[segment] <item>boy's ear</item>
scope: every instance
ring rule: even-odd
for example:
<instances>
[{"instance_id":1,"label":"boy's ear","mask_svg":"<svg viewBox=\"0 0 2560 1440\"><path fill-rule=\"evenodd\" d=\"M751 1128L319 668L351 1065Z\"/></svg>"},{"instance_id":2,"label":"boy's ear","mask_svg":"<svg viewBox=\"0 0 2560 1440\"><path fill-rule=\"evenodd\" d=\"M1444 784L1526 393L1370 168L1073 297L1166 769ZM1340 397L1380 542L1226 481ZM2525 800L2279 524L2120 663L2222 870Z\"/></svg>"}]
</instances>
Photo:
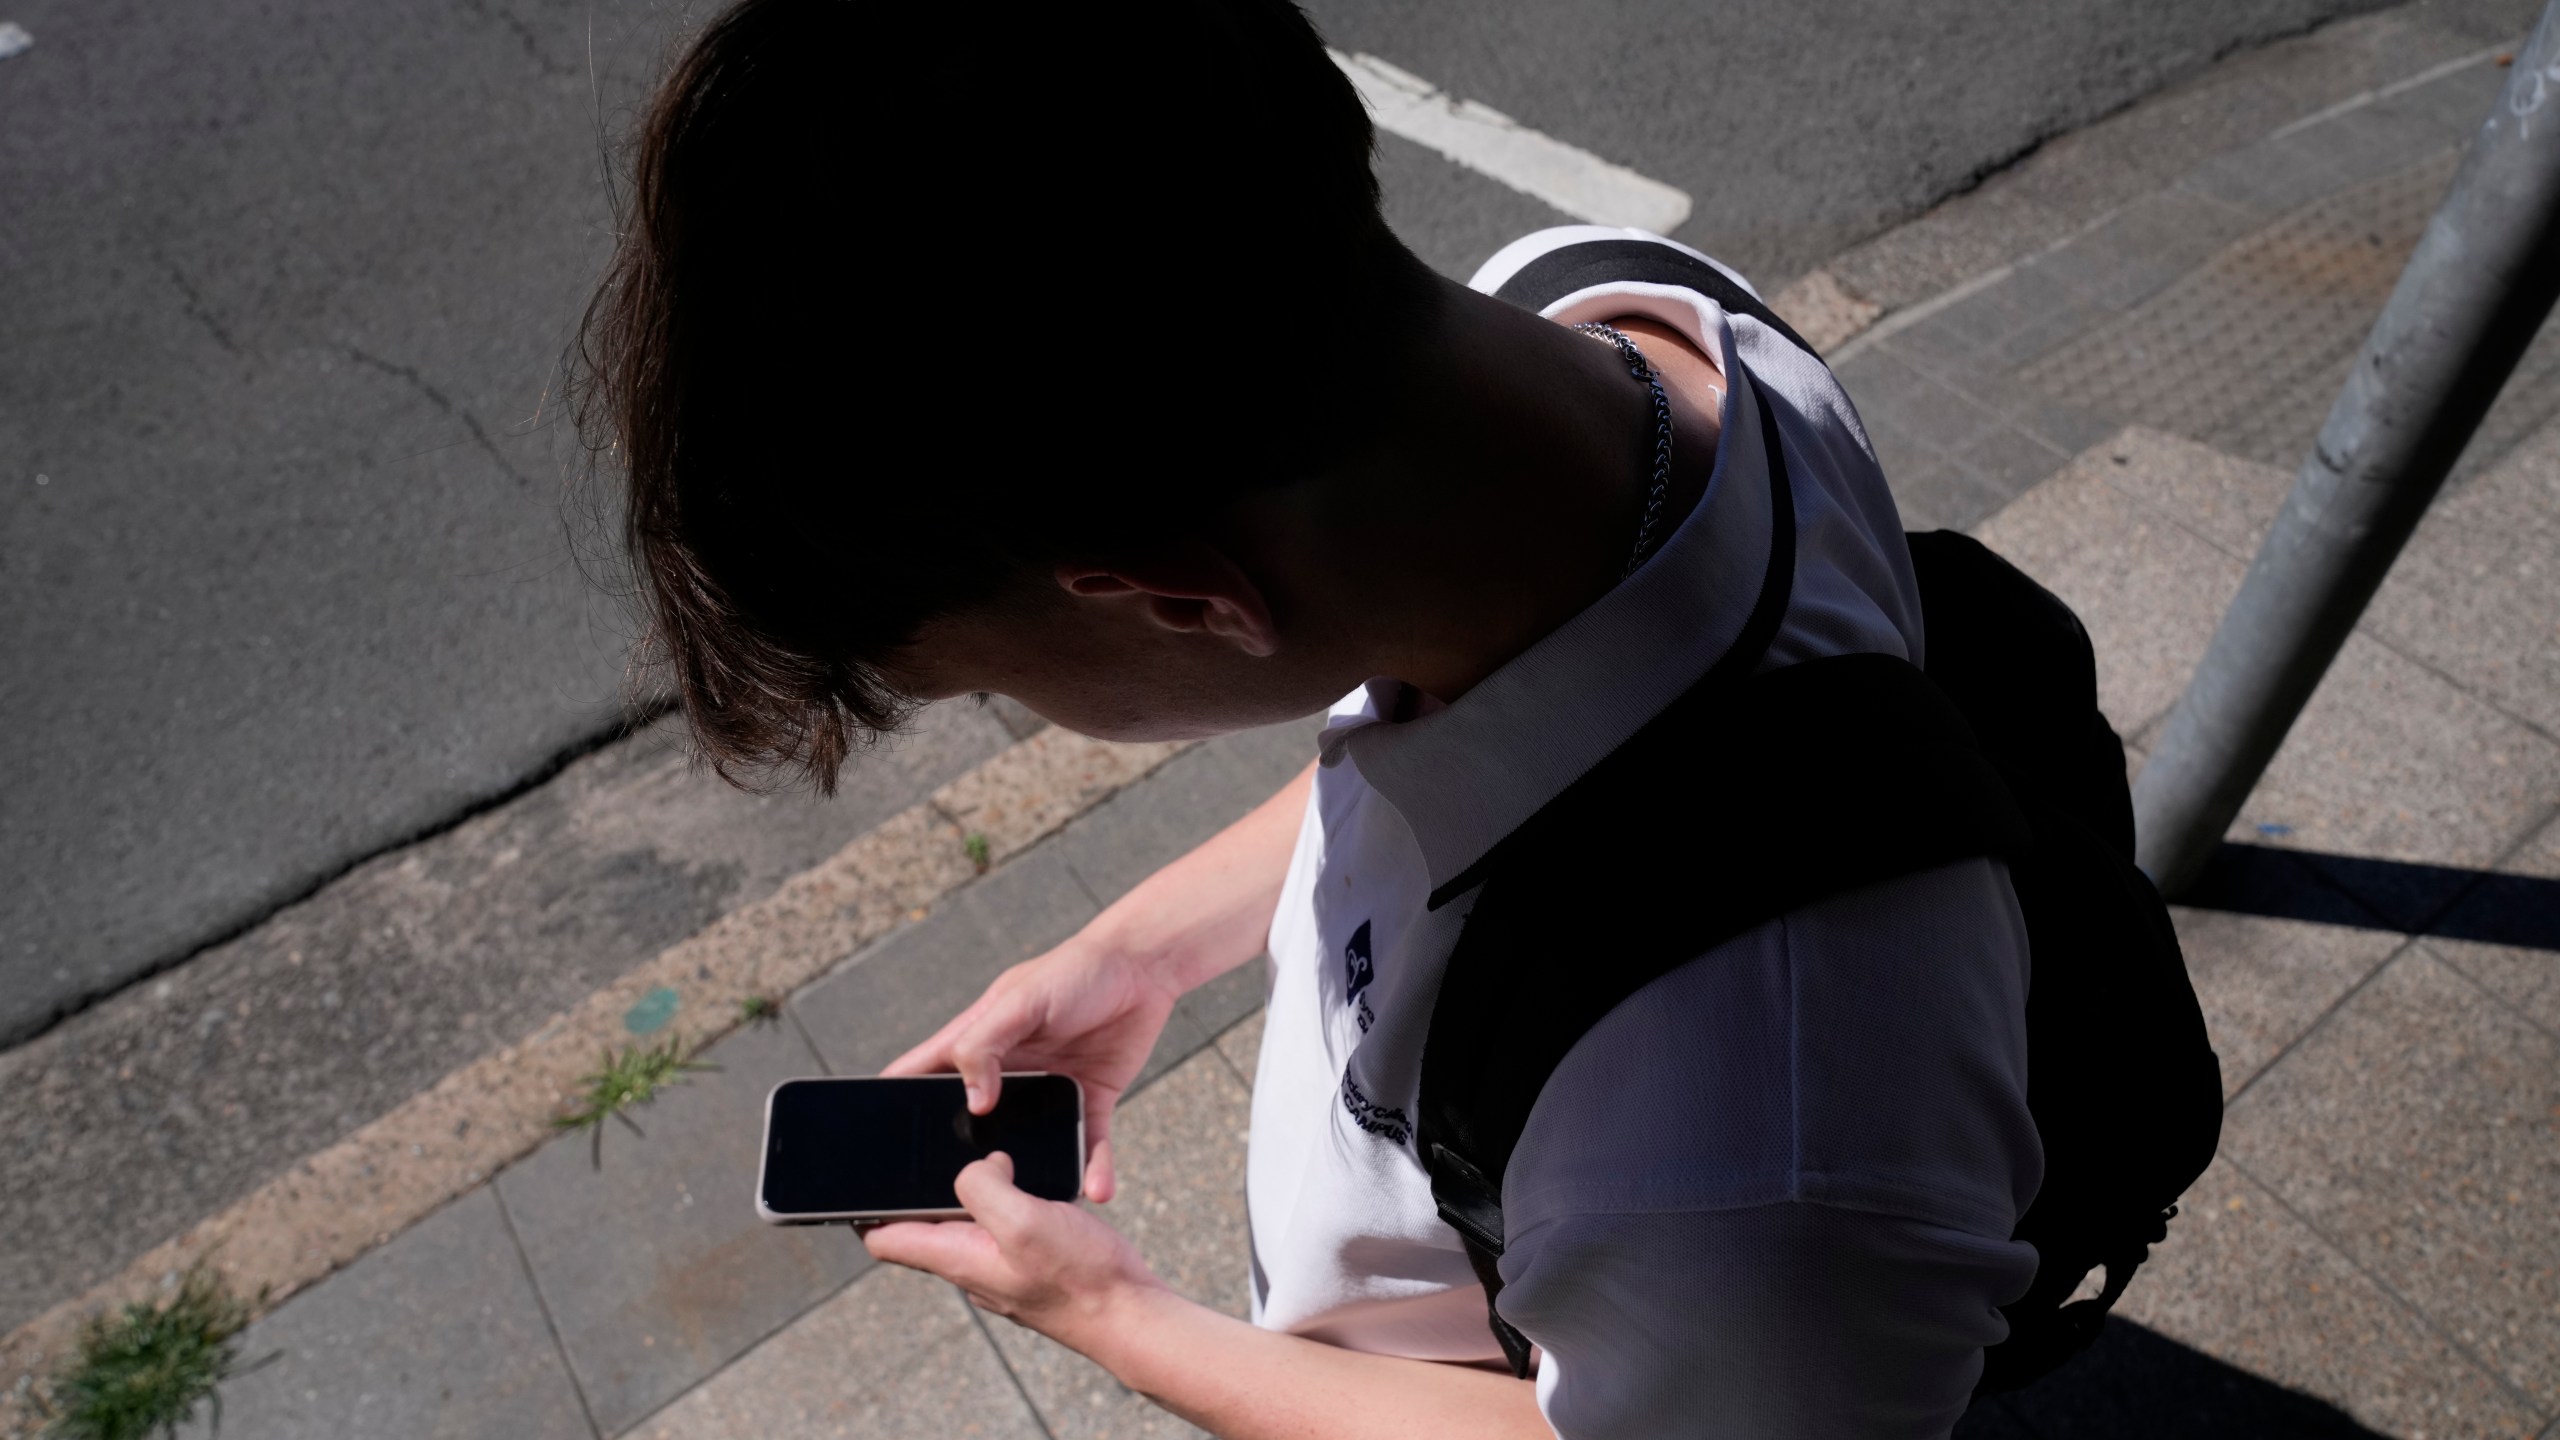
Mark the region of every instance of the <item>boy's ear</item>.
<instances>
[{"instance_id":1,"label":"boy's ear","mask_svg":"<svg viewBox=\"0 0 2560 1440\"><path fill-rule=\"evenodd\" d=\"M1251 578L1220 549L1201 541L1184 540L1142 557L1120 557L1107 562L1063 563L1055 571L1057 583L1072 597L1136 604L1152 623L1171 632L1201 632L1225 641L1247 655L1260 659L1277 652L1277 636L1266 597Z\"/></svg>"}]
</instances>

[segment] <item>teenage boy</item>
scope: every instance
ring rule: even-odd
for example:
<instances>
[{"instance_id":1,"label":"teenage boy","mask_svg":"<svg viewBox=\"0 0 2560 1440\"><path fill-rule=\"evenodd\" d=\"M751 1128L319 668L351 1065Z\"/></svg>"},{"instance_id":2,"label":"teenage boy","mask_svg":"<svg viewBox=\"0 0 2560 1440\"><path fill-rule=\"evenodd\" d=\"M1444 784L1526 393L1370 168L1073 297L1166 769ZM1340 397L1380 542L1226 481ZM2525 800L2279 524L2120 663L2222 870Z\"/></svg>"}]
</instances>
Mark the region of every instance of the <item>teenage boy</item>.
<instances>
[{"instance_id":1,"label":"teenage boy","mask_svg":"<svg viewBox=\"0 0 2560 1440\"><path fill-rule=\"evenodd\" d=\"M1423 1037L1469 905L1428 901L1737 648L1791 523L1793 576L1754 670L1855 652L1923 660L1922 614L1895 509L1846 395L1780 327L1638 263L1528 311L1492 294L1560 256L1631 243L1692 272L1703 257L1628 232L1550 231L1511 245L1464 288L1433 277L1380 220L1366 113L1286 0L1154 0L1110 6L870 7L830 0L746 0L696 40L648 111L617 268L590 324L595 403L629 476L628 531L654 635L706 754L728 774L796 769L828 787L851 751L929 699L997 691L1074 731L1119 740L1207 736L1333 707L1315 764L1253 813L1130 892L1064 946L1016 968L891 1071L959 1070L982 1111L1008 1068L1067 1071L1087 1088L1091 1199L1114 1195L1110 1116L1182 991L1269 951L1274 969L1250 1144L1253 1324L1168 1292L1098 1212L1024 1196L1000 1156L961 1177L972 1223L888 1225L865 1239L877 1257L934 1272L1220 1436L1944 1436L2038 1261L2012 1234L2043 1164L2025 1099L2027 941L2006 869L1977 857L1804 905L1710 948L1607 1013L1548 1079L1503 1180L1498 1315L1538 1349L1533 1381L1506 1373L1478 1273L1437 1209L1413 1136ZM1609 946L1615 896L1589 895L1587 945ZM1544 984L1575 986L1578 955L1556 953Z\"/></svg>"}]
</instances>

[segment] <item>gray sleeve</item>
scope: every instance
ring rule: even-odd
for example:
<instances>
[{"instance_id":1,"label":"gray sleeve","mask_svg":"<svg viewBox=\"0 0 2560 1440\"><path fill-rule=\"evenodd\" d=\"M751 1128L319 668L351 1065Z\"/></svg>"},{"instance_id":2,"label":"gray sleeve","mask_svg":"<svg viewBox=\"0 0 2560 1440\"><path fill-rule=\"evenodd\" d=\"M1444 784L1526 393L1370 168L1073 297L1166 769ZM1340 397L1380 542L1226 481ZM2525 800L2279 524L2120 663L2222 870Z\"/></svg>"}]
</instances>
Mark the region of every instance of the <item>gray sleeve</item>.
<instances>
[{"instance_id":1,"label":"gray sleeve","mask_svg":"<svg viewBox=\"0 0 2560 1440\"><path fill-rule=\"evenodd\" d=\"M1904 1218L1797 1201L1730 1210L1580 1214L1561 1217L1519 1237L1512 1251L1528 1261L1501 1293L1502 1314L1544 1350L1537 1395L1560 1440L1657 1440L1658 1436L1785 1440L1795 1437L1944 1437L1966 1407L1984 1349L2007 1333L1996 1307L2024 1291L2036 1264L2032 1247Z\"/></svg>"}]
</instances>

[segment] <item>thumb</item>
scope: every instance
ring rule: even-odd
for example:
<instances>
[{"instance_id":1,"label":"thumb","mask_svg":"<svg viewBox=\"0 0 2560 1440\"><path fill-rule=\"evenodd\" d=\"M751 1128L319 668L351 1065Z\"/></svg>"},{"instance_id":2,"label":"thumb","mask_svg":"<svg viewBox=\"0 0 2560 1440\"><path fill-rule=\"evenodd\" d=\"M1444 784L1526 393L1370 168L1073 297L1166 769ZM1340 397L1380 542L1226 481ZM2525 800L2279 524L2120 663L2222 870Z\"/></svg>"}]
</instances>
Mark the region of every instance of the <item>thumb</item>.
<instances>
[{"instance_id":1,"label":"thumb","mask_svg":"<svg viewBox=\"0 0 2560 1440\"><path fill-rule=\"evenodd\" d=\"M1034 1220L1043 1202L1021 1190L1014 1183L1014 1166L1007 1152L997 1151L963 1168L955 1182L955 1192L970 1216L1003 1246L1008 1246Z\"/></svg>"}]
</instances>

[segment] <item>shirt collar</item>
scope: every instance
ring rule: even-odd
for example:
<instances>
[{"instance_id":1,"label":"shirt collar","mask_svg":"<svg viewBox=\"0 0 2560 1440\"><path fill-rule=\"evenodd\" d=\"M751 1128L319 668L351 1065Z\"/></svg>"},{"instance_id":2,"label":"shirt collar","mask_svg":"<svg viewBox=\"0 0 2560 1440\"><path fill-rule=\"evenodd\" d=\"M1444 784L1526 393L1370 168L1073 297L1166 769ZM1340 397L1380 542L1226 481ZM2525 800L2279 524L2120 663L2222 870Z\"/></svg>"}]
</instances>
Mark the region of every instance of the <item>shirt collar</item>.
<instances>
[{"instance_id":1,"label":"shirt collar","mask_svg":"<svg viewBox=\"0 0 2560 1440\"><path fill-rule=\"evenodd\" d=\"M1399 811L1419 843L1435 890L1462 872L1688 689L1734 643L1756 598L1767 563L1771 516L1765 438L1729 321L1719 304L1681 287L1623 282L1575 292L1541 312L1565 324L1634 314L1661 321L1718 358L1728 383L1721 409L1721 439L1706 490L1689 514L1641 569L1444 708L1400 723L1393 722L1396 682L1371 681L1369 715L1335 723L1321 738L1323 764L1349 763Z\"/></svg>"}]
</instances>

